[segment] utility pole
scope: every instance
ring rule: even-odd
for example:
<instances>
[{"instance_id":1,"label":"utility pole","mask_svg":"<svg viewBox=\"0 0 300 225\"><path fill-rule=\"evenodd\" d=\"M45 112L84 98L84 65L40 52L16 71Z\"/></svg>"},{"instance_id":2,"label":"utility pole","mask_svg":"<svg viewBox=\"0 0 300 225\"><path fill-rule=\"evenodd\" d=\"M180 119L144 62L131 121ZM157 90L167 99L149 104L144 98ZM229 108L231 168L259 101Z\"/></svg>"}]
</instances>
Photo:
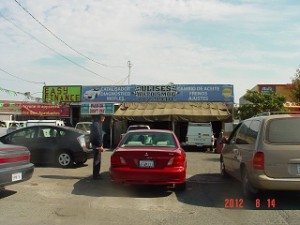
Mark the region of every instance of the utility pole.
<instances>
[{"instance_id":1,"label":"utility pole","mask_svg":"<svg viewBox=\"0 0 300 225\"><path fill-rule=\"evenodd\" d=\"M129 69L128 74L128 85L130 85L130 81L131 69L132 65L131 61L128 61L127 64Z\"/></svg>"}]
</instances>

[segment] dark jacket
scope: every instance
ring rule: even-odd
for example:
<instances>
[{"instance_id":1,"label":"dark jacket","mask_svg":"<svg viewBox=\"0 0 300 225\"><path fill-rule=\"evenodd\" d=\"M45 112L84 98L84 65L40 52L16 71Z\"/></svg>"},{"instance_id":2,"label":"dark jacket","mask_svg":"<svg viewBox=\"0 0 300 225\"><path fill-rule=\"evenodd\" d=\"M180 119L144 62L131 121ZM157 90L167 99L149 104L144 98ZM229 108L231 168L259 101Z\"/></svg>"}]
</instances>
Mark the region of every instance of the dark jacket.
<instances>
[{"instance_id":1,"label":"dark jacket","mask_svg":"<svg viewBox=\"0 0 300 225\"><path fill-rule=\"evenodd\" d=\"M97 121L93 121L90 129L90 140L93 146L97 147L101 147L103 144L102 126L102 125L103 124Z\"/></svg>"}]
</instances>

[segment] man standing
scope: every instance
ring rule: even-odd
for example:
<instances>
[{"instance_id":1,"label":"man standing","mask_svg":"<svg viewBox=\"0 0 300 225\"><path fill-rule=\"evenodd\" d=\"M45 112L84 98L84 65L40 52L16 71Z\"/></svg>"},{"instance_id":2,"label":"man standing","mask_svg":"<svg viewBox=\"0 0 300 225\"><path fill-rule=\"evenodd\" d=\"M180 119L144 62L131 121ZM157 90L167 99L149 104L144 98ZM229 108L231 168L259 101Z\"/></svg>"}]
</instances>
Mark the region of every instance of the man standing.
<instances>
[{"instance_id":1,"label":"man standing","mask_svg":"<svg viewBox=\"0 0 300 225\"><path fill-rule=\"evenodd\" d=\"M90 139L92 146L94 155L93 162L93 179L101 179L100 175L101 157L101 152L103 152L103 138L102 123L104 122L105 118L106 117L102 114L100 115L93 115L92 118L93 119L92 124L90 130Z\"/></svg>"}]
</instances>

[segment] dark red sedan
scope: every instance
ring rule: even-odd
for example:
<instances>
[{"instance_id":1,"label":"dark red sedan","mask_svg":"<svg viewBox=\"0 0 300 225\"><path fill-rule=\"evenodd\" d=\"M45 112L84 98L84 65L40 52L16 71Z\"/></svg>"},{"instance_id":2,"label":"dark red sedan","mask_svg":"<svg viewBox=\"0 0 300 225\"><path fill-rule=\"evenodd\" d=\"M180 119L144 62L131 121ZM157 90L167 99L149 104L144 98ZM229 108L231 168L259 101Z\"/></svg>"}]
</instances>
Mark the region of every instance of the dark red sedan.
<instances>
[{"instance_id":1,"label":"dark red sedan","mask_svg":"<svg viewBox=\"0 0 300 225\"><path fill-rule=\"evenodd\" d=\"M186 186L186 176L187 164L186 153L182 148L174 132L167 130L135 130L127 132L126 134L112 154L111 159L110 173L112 181L117 182L135 184L173 185L175 185L176 190L184 190Z\"/></svg>"}]
</instances>

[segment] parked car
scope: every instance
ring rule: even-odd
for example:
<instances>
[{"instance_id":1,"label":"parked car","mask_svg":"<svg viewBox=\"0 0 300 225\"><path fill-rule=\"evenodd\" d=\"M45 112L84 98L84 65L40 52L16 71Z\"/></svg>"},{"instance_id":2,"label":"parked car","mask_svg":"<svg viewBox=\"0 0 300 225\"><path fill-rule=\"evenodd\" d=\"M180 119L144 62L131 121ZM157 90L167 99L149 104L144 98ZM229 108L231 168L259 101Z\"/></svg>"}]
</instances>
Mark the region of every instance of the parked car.
<instances>
[{"instance_id":1,"label":"parked car","mask_svg":"<svg viewBox=\"0 0 300 225\"><path fill-rule=\"evenodd\" d=\"M61 126L65 126L65 125L64 121L60 120L28 120L26 123L26 125L27 127L37 125L50 125Z\"/></svg>"},{"instance_id":2,"label":"parked car","mask_svg":"<svg viewBox=\"0 0 300 225\"><path fill-rule=\"evenodd\" d=\"M150 129L150 127L151 126L142 124L138 124L136 125L132 125L128 126L127 131L127 132L132 130L145 129Z\"/></svg>"},{"instance_id":3,"label":"parked car","mask_svg":"<svg viewBox=\"0 0 300 225\"><path fill-rule=\"evenodd\" d=\"M7 120L2 120L4 121L0 121L0 136L4 135L18 129L22 127L24 127L24 121Z\"/></svg>"},{"instance_id":4,"label":"parked car","mask_svg":"<svg viewBox=\"0 0 300 225\"><path fill-rule=\"evenodd\" d=\"M76 129L79 129L84 131L90 133L90 129L92 122L78 122L75 126Z\"/></svg>"},{"instance_id":5,"label":"parked car","mask_svg":"<svg viewBox=\"0 0 300 225\"><path fill-rule=\"evenodd\" d=\"M255 117L242 121L233 131L222 150L220 157L220 165L221 173L224 177L229 175L237 179L242 182L242 188L243 192L246 196L253 197L259 194L261 190L300 190L300 140L299 136L300 118L300 114L279 114L275 115L268 115Z\"/></svg>"},{"instance_id":6,"label":"parked car","mask_svg":"<svg viewBox=\"0 0 300 225\"><path fill-rule=\"evenodd\" d=\"M75 125L75 129L78 129L88 133L89 135L90 133L90 127L92 123L93 122L79 122ZM107 131L102 130L103 146L105 147L109 147L110 141L109 133L105 132Z\"/></svg>"},{"instance_id":7,"label":"parked car","mask_svg":"<svg viewBox=\"0 0 300 225\"><path fill-rule=\"evenodd\" d=\"M79 165L86 163L87 159L92 157L92 149L89 148L89 135L85 132L74 128L68 127L45 125L37 125L19 129L1 137L0 138L0 142L7 144L12 144L26 146L29 150L31 154L31 162L39 164L56 164L62 167L68 167L72 166L74 162Z\"/></svg>"},{"instance_id":8,"label":"parked car","mask_svg":"<svg viewBox=\"0 0 300 225\"><path fill-rule=\"evenodd\" d=\"M121 139L124 137L127 132L133 130L146 129L150 129L150 126L149 125L139 124L137 125L132 125L128 126L127 131L126 129L126 133L121 134Z\"/></svg>"},{"instance_id":9,"label":"parked car","mask_svg":"<svg viewBox=\"0 0 300 225\"><path fill-rule=\"evenodd\" d=\"M34 170L34 165L30 161L30 153L26 147L13 145L7 145L0 142L0 190L6 186L21 182L28 180L32 177Z\"/></svg>"},{"instance_id":10,"label":"parked car","mask_svg":"<svg viewBox=\"0 0 300 225\"><path fill-rule=\"evenodd\" d=\"M204 149L209 148L210 151L213 151L213 149L215 142L214 134L213 132L212 125L210 122L206 123L195 123L189 122L188 125L187 131L186 138L185 142L182 143L183 146L196 146Z\"/></svg>"},{"instance_id":11,"label":"parked car","mask_svg":"<svg viewBox=\"0 0 300 225\"><path fill-rule=\"evenodd\" d=\"M144 130L135 130L127 132L125 136L113 152L111 156L110 174L113 182L117 182L133 184L169 185L175 185L176 190L184 190L186 186L186 174L187 164L186 153L181 147L177 138L173 131L165 130Z\"/></svg>"}]
</instances>

